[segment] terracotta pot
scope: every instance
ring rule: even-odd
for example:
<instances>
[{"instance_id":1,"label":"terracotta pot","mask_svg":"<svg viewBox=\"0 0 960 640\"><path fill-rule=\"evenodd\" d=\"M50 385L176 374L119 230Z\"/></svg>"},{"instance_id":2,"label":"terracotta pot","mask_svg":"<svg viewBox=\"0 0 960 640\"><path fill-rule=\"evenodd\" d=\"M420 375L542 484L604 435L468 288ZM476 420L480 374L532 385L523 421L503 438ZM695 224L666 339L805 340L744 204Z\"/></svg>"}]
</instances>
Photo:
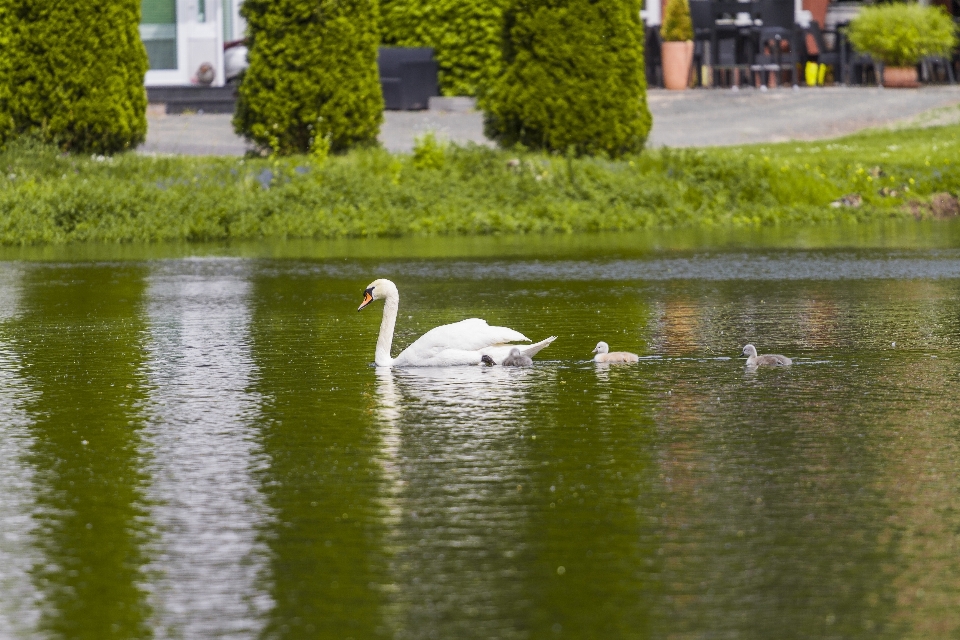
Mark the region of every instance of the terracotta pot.
<instances>
[{"instance_id":1,"label":"terracotta pot","mask_svg":"<svg viewBox=\"0 0 960 640\"><path fill-rule=\"evenodd\" d=\"M681 41L671 42L667 41L662 43L662 64L664 83L665 87L670 90L684 90L688 88L694 47L693 41Z\"/></svg>"},{"instance_id":2,"label":"terracotta pot","mask_svg":"<svg viewBox=\"0 0 960 640\"><path fill-rule=\"evenodd\" d=\"M917 71L915 67L884 67L883 72L883 86L894 88L915 88L919 86Z\"/></svg>"}]
</instances>

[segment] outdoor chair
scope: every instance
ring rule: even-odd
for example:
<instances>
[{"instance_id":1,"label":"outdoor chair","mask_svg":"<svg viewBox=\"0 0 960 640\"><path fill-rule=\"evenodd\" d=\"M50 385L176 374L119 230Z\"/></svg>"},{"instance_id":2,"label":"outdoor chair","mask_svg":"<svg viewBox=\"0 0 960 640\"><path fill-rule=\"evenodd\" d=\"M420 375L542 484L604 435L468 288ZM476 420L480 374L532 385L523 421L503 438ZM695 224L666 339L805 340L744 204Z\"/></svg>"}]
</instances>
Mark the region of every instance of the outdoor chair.
<instances>
[{"instance_id":1,"label":"outdoor chair","mask_svg":"<svg viewBox=\"0 0 960 640\"><path fill-rule=\"evenodd\" d=\"M755 16L756 3L725 0L710 2L712 25L710 48L711 69L716 76L716 71L731 71L735 76L737 85L749 74L753 63L753 42L756 36ZM748 17L744 20L740 20L744 13Z\"/></svg>"},{"instance_id":2,"label":"outdoor chair","mask_svg":"<svg viewBox=\"0 0 960 640\"><path fill-rule=\"evenodd\" d=\"M660 32L659 26L648 26L645 30L645 60L647 84L652 87L663 87L662 58L662 38Z\"/></svg>"},{"instance_id":3,"label":"outdoor chair","mask_svg":"<svg viewBox=\"0 0 960 640\"><path fill-rule=\"evenodd\" d=\"M875 82L879 86L882 82L882 64L875 60L871 56L856 51L852 46L846 36L845 29L838 27L837 32L837 48L840 52L844 84L853 84L855 79L857 84L867 84L871 71Z\"/></svg>"},{"instance_id":4,"label":"outdoor chair","mask_svg":"<svg viewBox=\"0 0 960 640\"><path fill-rule=\"evenodd\" d=\"M433 57L433 48L380 47L378 51L378 67L385 108L389 110L427 110L429 98L438 95L438 66Z\"/></svg>"},{"instance_id":5,"label":"outdoor chair","mask_svg":"<svg viewBox=\"0 0 960 640\"><path fill-rule=\"evenodd\" d=\"M834 78L839 81L843 76L843 70L841 50L839 41L835 39L835 45L833 49L828 48L824 34L816 20L811 20L810 25L805 31L813 38L817 48L816 61L819 64L834 66Z\"/></svg>"},{"instance_id":6,"label":"outdoor chair","mask_svg":"<svg viewBox=\"0 0 960 640\"><path fill-rule=\"evenodd\" d=\"M939 76L938 69L942 69L945 80L951 84L956 84L952 61L950 57L940 56L929 56L922 59L920 63L921 73L921 77L924 81L931 82L939 81Z\"/></svg>"},{"instance_id":7,"label":"outdoor chair","mask_svg":"<svg viewBox=\"0 0 960 640\"><path fill-rule=\"evenodd\" d=\"M795 8L792 0L760 0L757 14L761 22L755 58L752 70L764 74L764 83L768 84L769 72L775 72L779 84L780 71L788 67L791 71L792 85L797 86L798 82L797 67L799 63L799 31L795 21ZM785 63L783 59L783 44L789 45L789 60Z\"/></svg>"},{"instance_id":8,"label":"outdoor chair","mask_svg":"<svg viewBox=\"0 0 960 640\"><path fill-rule=\"evenodd\" d=\"M698 82L701 86L707 86L703 75L707 68L711 69L714 59L711 55L711 48L713 40L713 33L715 26L715 20L709 0L691 0L689 4L694 33L694 61L696 74Z\"/></svg>"}]
</instances>

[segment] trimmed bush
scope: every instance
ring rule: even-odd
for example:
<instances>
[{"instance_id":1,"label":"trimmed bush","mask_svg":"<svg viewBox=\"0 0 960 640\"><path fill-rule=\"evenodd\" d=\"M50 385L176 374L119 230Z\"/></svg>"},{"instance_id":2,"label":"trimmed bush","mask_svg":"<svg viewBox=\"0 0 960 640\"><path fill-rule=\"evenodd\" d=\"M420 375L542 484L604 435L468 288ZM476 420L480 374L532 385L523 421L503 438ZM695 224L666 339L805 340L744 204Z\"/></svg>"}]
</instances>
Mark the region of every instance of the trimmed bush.
<instances>
[{"instance_id":1,"label":"trimmed bush","mask_svg":"<svg viewBox=\"0 0 960 640\"><path fill-rule=\"evenodd\" d=\"M381 30L383 43L390 46L433 47L440 71L439 78L442 95L449 96L475 96L488 80L496 76L499 62L504 0L381 0Z\"/></svg>"},{"instance_id":2,"label":"trimmed bush","mask_svg":"<svg viewBox=\"0 0 960 640\"><path fill-rule=\"evenodd\" d=\"M132 148L144 141L147 127L144 78L148 65L146 52L139 36L140 0L71 0L67 2L52 2L41 0L0 0L1 31L0 40L0 135L29 135L55 144L64 150L108 154Z\"/></svg>"},{"instance_id":3,"label":"trimmed bush","mask_svg":"<svg viewBox=\"0 0 960 640\"><path fill-rule=\"evenodd\" d=\"M504 15L503 70L488 92L481 96L487 135L507 147L520 144L530 148L616 157L641 151L653 122L647 106L643 50L644 30L639 16L640 0L512 0Z\"/></svg>"},{"instance_id":4,"label":"trimmed bush","mask_svg":"<svg viewBox=\"0 0 960 640\"><path fill-rule=\"evenodd\" d=\"M341 152L355 146L376 144L384 106L376 62L379 39L376 0L246 0L241 8L248 25L249 67L242 77L234 126L237 131L263 148L279 154L306 152L317 144L327 145L331 152Z\"/></svg>"},{"instance_id":5,"label":"trimmed bush","mask_svg":"<svg viewBox=\"0 0 960 640\"><path fill-rule=\"evenodd\" d=\"M952 19L942 7L926 7L914 4L891 3L882 5L864 7L850 24L848 32L849 39L855 48L876 58L893 67L908 67L916 65L923 57L933 55L947 55L957 45L957 28Z\"/></svg>"},{"instance_id":6,"label":"trimmed bush","mask_svg":"<svg viewBox=\"0 0 960 640\"><path fill-rule=\"evenodd\" d=\"M661 28L661 35L663 40L668 42L687 41L693 40L693 29L689 6L687 0L668 0L663 21Z\"/></svg>"}]
</instances>

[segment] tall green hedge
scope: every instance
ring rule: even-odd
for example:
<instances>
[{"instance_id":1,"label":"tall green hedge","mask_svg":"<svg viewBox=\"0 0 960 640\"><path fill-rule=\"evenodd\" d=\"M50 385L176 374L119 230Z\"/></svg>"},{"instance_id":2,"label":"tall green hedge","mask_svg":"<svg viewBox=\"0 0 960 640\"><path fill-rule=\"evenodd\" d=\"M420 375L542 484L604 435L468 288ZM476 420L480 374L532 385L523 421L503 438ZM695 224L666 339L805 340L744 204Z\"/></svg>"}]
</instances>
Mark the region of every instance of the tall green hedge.
<instances>
[{"instance_id":1,"label":"tall green hedge","mask_svg":"<svg viewBox=\"0 0 960 640\"><path fill-rule=\"evenodd\" d=\"M487 135L507 146L522 144L529 148L617 157L642 150L653 121L647 106L643 51L643 25L639 16L641 0L511 0L504 17L503 71L487 93L481 97Z\"/></svg>"},{"instance_id":2,"label":"tall green hedge","mask_svg":"<svg viewBox=\"0 0 960 640\"><path fill-rule=\"evenodd\" d=\"M335 153L359 145L375 143L382 120L383 102L376 61L379 40L376 0L245 0L241 11L248 23L249 65L241 81L234 125L236 131L263 147L280 154L307 152L320 141Z\"/></svg>"},{"instance_id":3,"label":"tall green hedge","mask_svg":"<svg viewBox=\"0 0 960 640\"><path fill-rule=\"evenodd\" d=\"M474 96L487 81L495 76L499 67L503 11L507 0L381 0L381 33L384 44L398 46L433 47L440 71L439 77L441 92L449 96L459 95Z\"/></svg>"},{"instance_id":4,"label":"tall green hedge","mask_svg":"<svg viewBox=\"0 0 960 640\"><path fill-rule=\"evenodd\" d=\"M0 0L0 136L31 135L56 144L66 151L111 153L133 148L144 140L147 128L144 77L148 65L146 52L139 36L140 0Z\"/></svg>"}]
</instances>

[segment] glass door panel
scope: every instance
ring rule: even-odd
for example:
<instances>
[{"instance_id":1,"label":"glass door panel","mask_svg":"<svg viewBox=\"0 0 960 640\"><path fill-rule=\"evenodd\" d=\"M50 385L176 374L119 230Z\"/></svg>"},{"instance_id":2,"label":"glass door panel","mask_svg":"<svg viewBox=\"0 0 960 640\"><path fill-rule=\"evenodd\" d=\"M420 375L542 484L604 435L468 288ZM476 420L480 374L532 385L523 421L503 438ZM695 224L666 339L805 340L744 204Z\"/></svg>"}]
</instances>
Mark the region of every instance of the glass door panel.
<instances>
[{"instance_id":1,"label":"glass door panel","mask_svg":"<svg viewBox=\"0 0 960 640\"><path fill-rule=\"evenodd\" d=\"M176 0L142 0L142 21L140 25L140 36L147 50L150 70L174 70L178 68L177 49Z\"/></svg>"}]
</instances>

